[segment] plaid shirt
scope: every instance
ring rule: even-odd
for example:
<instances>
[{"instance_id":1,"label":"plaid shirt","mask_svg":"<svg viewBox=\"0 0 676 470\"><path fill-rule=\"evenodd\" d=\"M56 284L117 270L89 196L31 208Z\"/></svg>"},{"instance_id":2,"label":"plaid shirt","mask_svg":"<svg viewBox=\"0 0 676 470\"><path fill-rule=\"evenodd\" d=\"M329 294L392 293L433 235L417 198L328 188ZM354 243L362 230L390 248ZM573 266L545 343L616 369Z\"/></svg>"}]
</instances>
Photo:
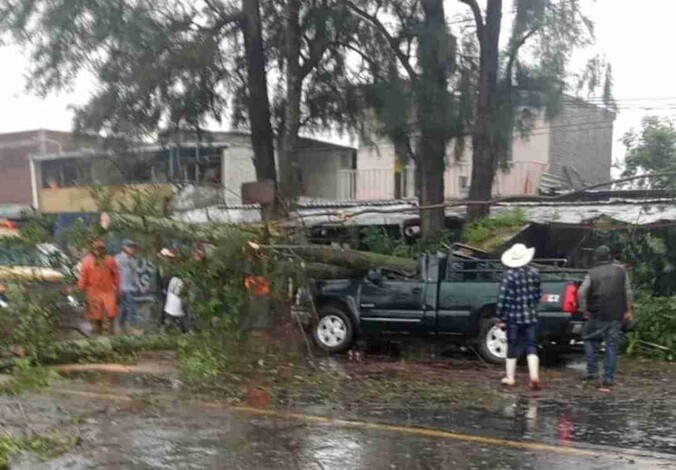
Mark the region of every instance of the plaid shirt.
<instances>
[{"instance_id":1,"label":"plaid shirt","mask_svg":"<svg viewBox=\"0 0 676 470\"><path fill-rule=\"evenodd\" d=\"M536 269L529 267L523 267L524 268L511 269L506 272L500 287L498 303L498 315L501 320L507 323L524 324L529 324L536 323L538 318L536 310L541 297L540 274Z\"/></svg>"}]
</instances>

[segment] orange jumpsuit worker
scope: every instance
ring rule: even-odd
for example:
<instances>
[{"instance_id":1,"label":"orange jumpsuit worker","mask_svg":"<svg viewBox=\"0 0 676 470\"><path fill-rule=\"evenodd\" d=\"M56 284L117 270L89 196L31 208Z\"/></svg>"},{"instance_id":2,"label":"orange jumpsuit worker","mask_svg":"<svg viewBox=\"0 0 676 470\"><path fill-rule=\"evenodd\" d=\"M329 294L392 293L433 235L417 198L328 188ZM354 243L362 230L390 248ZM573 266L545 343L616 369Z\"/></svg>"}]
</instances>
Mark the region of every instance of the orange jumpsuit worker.
<instances>
[{"instance_id":1,"label":"orange jumpsuit worker","mask_svg":"<svg viewBox=\"0 0 676 470\"><path fill-rule=\"evenodd\" d=\"M114 334L114 325L118 310L117 300L119 287L119 277L117 264L114 258L106 254L105 243L98 237L91 237L90 242L90 253L83 258L78 287L85 295L87 303L87 314L92 324L94 334Z\"/></svg>"}]
</instances>

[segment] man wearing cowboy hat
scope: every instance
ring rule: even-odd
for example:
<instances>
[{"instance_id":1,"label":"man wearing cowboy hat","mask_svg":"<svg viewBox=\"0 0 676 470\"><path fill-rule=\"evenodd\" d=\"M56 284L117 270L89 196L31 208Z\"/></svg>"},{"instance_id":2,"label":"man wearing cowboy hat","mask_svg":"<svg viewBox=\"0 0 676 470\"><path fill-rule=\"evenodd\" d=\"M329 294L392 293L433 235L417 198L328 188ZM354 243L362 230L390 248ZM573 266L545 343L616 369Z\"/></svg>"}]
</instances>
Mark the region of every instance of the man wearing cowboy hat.
<instances>
[{"instance_id":1,"label":"man wearing cowboy hat","mask_svg":"<svg viewBox=\"0 0 676 470\"><path fill-rule=\"evenodd\" d=\"M506 329L508 344L506 364L506 375L502 381L502 385L510 387L515 385L515 376L517 360L524 346L526 351L530 378L530 386L532 390L540 390L539 369L539 360L537 346L537 330L538 318L537 309L541 296L540 275L537 270L529 266L534 257L535 248L528 248L522 244L515 244L501 256L502 263L510 269L506 272L500 287L498 303L498 316Z\"/></svg>"}]
</instances>

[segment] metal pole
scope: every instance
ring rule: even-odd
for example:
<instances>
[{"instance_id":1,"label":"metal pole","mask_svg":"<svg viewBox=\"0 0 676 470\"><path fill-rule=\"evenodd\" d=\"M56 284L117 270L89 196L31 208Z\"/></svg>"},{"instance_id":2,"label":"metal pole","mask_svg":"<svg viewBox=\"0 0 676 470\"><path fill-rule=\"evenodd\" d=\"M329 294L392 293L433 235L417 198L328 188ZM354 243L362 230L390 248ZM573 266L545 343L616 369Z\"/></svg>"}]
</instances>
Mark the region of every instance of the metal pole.
<instances>
[{"instance_id":1,"label":"metal pole","mask_svg":"<svg viewBox=\"0 0 676 470\"><path fill-rule=\"evenodd\" d=\"M35 162L31 156L30 161L30 169L32 192L32 197L33 207L35 210L39 210L39 202L37 182L37 172Z\"/></svg>"}]
</instances>

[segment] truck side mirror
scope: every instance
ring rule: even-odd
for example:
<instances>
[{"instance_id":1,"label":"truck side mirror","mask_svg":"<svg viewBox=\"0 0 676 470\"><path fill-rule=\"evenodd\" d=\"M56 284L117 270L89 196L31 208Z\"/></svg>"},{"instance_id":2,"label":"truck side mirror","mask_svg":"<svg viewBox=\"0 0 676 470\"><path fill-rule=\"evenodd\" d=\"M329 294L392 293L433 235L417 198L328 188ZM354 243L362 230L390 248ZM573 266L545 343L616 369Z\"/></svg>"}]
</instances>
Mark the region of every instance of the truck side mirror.
<instances>
[{"instance_id":1,"label":"truck side mirror","mask_svg":"<svg viewBox=\"0 0 676 470\"><path fill-rule=\"evenodd\" d=\"M377 285L381 285L383 278L382 271L379 269L371 269L373 270L369 270L367 277L369 281Z\"/></svg>"}]
</instances>

